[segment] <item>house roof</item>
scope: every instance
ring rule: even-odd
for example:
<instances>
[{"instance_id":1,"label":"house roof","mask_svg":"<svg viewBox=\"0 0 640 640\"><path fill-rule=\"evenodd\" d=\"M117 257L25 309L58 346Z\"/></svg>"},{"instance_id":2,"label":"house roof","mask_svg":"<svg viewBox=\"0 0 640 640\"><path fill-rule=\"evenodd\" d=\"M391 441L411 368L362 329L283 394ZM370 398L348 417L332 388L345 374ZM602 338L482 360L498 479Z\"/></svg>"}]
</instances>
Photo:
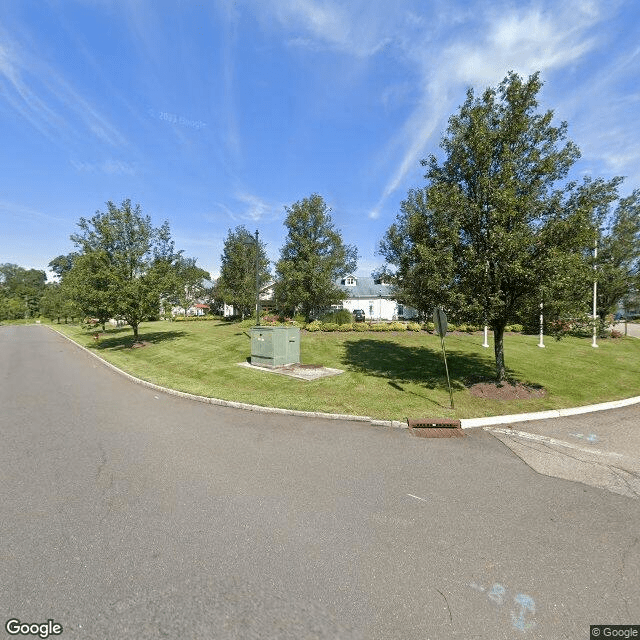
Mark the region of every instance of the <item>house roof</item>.
<instances>
[{"instance_id":1,"label":"house roof","mask_svg":"<svg viewBox=\"0 0 640 640\"><path fill-rule=\"evenodd\" d=\"M347 293L349 298L364 298L391 297L391 286L387 284L383 284L371 277L347 276L337 280L336 284L339 288ZM346 278L355 278L356 285L345 285Z\"/></svg>"}]
</instances>

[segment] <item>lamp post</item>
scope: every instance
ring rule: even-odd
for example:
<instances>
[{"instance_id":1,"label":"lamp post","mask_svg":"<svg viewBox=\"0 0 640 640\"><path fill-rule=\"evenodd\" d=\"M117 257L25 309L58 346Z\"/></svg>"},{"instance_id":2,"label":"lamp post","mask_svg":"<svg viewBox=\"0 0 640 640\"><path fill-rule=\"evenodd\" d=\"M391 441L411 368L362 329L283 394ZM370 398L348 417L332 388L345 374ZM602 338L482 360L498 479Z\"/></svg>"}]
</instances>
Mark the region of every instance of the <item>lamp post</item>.
<instances>
[{"instance_id":1,"label":"lamp post","mask_svg":"<svg viewBox=\"0 0 640 640\"><path fill-rule=\"evenodd\" d=\"M260 313L259 284L259 233L257 229L255 233L255 237L250 240L243 241L246 246L255 245L255 271L256 293L256 327L259 326Z\"/></svg>"},{"instance_id":2,"label":"lamp post","mask_svg":"<svg viewBox=\"0 0 640 640\"><path fill-rule=\"evenodd\" d=\"M483 348L489 348L488 337L488 329L486 303L487 290L486 292L487 286L486 281L488 278L489 265L489 261L487 259L485 270L485 289L484 293L485 299L484 322L484 341L482 345Z\"/></svg>"}]
</instances>

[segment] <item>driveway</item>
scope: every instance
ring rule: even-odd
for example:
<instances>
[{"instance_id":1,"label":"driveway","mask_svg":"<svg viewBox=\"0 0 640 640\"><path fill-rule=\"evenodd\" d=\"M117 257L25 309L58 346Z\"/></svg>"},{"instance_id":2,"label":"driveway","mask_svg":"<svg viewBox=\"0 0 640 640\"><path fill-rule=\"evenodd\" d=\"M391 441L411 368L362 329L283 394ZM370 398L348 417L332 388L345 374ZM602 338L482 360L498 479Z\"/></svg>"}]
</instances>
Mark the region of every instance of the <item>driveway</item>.
<instances>
[{"instance_id":1,"label":"driveway","mask_svg":"<svg viewBox=\"0 0 640 640\"><path fill-rule=\"evenodd\" d=\"M619 323L614 325L614 329L619 332L625 335L632 337L640 338L640 324L636 323L626 323L626 334L625 331L625 323Z\"/></svg>"},{"instance_id":2,"label":"driveway","mask_svg":"<svg viewBox=\"0 0 640 640\"><path fill-rule=\"evenodd\" d=\"M640 498L640 403L627 407L559 418L514 423L484 428L506 445L517 455L537 472L547 475L581 482L634 498Z\"/></svg>"},{"instance_id":3,"label":"driveway","mask_svg":"<svg viewBox=\"0 0 640 640\"><path fill-rule=\"evenodd\" d=\"M32 623L52 619L63 626L63 639L306 639L419 640L468 639L504 640L520 637L553 640L588 638L590 623L638 624L640 608L640 500L581 483L538 474L499 441L480 428L459 439L415 439L407 431L358 423L266 414L214 406L159 393L129 381L42 325L0 328L0 546L1 610L5 617Z\"/></svg>"}]
</instances>

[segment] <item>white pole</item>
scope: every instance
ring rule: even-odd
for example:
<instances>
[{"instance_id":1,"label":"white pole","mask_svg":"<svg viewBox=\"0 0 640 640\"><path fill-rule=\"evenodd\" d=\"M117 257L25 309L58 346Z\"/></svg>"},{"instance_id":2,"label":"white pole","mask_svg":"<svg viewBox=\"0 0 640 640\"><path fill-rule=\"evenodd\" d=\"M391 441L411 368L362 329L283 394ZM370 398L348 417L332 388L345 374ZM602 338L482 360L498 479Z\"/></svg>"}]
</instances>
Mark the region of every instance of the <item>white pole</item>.
<instances>
[{"instance_id":1,"label":"white pole","mask_svg":"<svg viewBox=\"0 0 640 640\"><path fill-rule=\"evenodd\" d=\"M594 325L593 330L593 335L592 348L598 348L597 341L596 343L597 335L597 309L596 305L597 293L597 278L595 274L597 268L595 260L597 259L597 238L595 242L594 257L594 277L593 300L593 321Z\"/></svg>"},{"instance_id":2,"label":"white pole","mask_svg":"<svg viewBox=\"0 0 640 640\"><path fill-rule=\"evenodd\" d=\"M545 347L543 339L544 336L543 331L543 302L541 302L540 305L540 338L539 342L538 347L542 348L546 348Z\"/></svg>"},{"instance_id":3,"label":"white pole","mask_svg":"<svg viewBox=\"0 0 640 640\"><path fill-rule=\"evenodd\" d=\"M484 341L482 347L487 348L489 347L488 340L488 327L486 323L487 318L486 315L486 308L485 310L485 314L484 337ZM487 259L485 267L485 280L488 279L488 275L489 263ZM485 294L486 296L486 291Z\"/></svg>"}]
</instances>

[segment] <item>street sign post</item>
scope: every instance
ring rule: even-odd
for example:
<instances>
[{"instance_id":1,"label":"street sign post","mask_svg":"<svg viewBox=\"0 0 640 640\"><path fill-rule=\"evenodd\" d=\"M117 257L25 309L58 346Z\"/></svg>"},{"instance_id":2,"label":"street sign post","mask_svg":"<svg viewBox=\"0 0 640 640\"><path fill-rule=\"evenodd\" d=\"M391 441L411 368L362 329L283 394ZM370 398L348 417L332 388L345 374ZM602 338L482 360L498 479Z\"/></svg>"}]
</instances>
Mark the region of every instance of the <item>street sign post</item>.
<instances>
[{"instance_id":1,"label":"street sign post","mask_svg":"<svg viewBox=\"0 0 640 640\"><path fill-rule=\"evenodd\" d=\"M436 308L433 315L433 321L437 331L440 336L444 362L450 397L450 403L452 410L454 407L453 397L446 356L445 339L448 325L445 312L441 308Z\"/></svg>"}]
</instances>

